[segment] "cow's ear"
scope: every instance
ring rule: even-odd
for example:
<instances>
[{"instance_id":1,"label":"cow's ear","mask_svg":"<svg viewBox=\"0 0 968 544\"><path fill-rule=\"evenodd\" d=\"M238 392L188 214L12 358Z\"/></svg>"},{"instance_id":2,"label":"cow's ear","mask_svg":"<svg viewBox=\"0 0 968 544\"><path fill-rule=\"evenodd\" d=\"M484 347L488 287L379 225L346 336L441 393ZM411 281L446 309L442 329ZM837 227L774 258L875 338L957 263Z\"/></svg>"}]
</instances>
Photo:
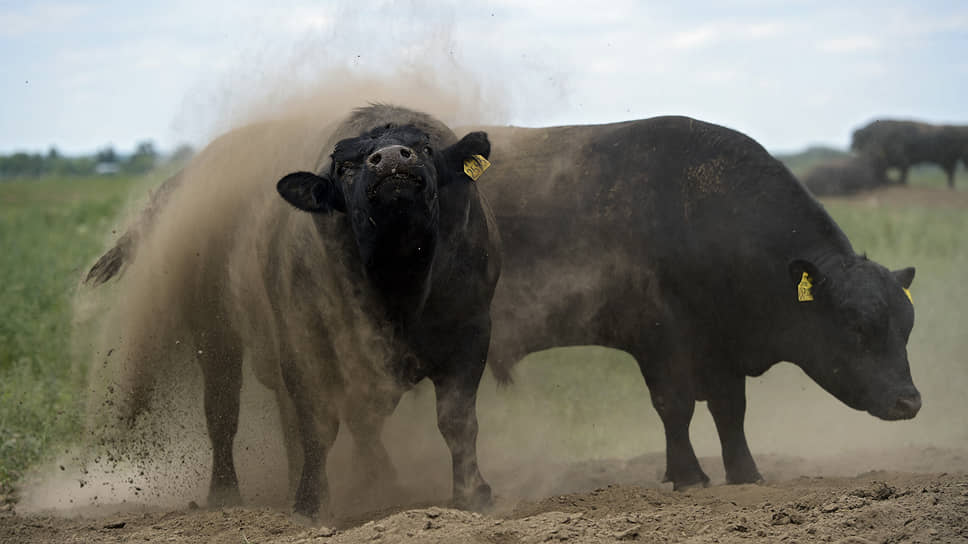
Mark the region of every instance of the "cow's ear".
<instances>
[{"instance_id":1,"label":"cow's ear","mask_svg":"<svg viewBox=\"0 0 968 544\"><path fill-rule=\"evenodd\" d=\"M346 212L345 201L342 192L330 175L326 174L322 176L308 172L295 172L284 176L277 184L277 189L282 198L295 207L302 210L315 213L329 213L333 211Z\"/></svg>"},{"instance_id":2,"label":"cow's ear","mask_svg":"<svg viewBox=\"0 0 968 544\"><path fill-rule=\"evenodd\" d=\"M909 289L913 281L915 274L915 268L911 267L893 271L893 275L903 288Z\"/></svg>"},{"instance_id":3,"label":"cow's ear","mask_svg":"<svg viewBox=\"0 0 968 544\"><path fill-rule=\"evenodd\" d=\"M826 277L812 262L798 259L791 261L788 267L791 281L793 282L798 301L803 302L809 302L814 300L815 291L814 288L826 281Z\"/></svg>"},{"instance_id":4,"label":"cow's ear","mask_svg":"<svg viewBox=\"0 0 968 544\"><path fill-rule=\"evenodd\" d=\"M476 180L490 164L487 160L490 154L490 143L486 132L478 131L469 133L456 143L444 150L442 154L444 158L447 174L441 177L441 183L445 184L454 179L464 176Z\"/></svg>"}]
</instances>

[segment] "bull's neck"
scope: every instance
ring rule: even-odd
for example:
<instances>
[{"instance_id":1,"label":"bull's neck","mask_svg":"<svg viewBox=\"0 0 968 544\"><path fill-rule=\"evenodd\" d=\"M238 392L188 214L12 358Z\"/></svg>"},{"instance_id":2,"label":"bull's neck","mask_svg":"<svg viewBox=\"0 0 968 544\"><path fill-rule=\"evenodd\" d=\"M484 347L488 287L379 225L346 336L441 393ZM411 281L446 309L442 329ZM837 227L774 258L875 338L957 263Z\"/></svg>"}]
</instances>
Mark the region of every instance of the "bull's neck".
<instances>
[{"instance_id":1,"label":"bull's neck","mask_svg":"<svg viewBox=\"0 0 968 544\"><path fill-rule=\"evenodd\" d=\"M413 221L405 219L390 220L384 219L385 223L377 226L372 230L368 245L361 247L361 254L366 275L382 302L390 319L401 319L405 322L419 314L423 307L430 289L432 268L439 236L436 221Z\"/></svg>"}]
</instances>

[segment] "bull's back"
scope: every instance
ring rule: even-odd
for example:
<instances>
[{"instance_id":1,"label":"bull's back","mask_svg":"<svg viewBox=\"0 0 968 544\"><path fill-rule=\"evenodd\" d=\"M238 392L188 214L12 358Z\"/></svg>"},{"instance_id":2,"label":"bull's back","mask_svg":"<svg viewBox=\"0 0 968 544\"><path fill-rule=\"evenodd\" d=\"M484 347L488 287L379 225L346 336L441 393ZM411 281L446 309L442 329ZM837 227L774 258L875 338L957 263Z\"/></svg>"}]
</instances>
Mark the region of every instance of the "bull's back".
<instances>
[{"instance_id":1,"label":"bull's back","mask_svg":"<svg viewBox=\"0 0 968 544\"><path fill-rule=\"evenodd\" d=\"M670 301L700 307L704 301L691 299L699 286L712 285L713 279L750 281L750 276L787 278L777 270L796 241L776 221L798 221L803 233L822 232L830 218L791 174L756 142L735 130L683 117L662 117L607 125L536 129L488 128L493 147L493 174L481 186L492 202L504 242L505 266L495 299L495 358L513 359L525 352L557 345L603 344L621 348L623 340L639 334L649 324L666 320ZM511 346L526 346L516 353L504 355L502 341ZM774 269L765 266L764 252L775 252Z\"/></svg>"}]
</instances>

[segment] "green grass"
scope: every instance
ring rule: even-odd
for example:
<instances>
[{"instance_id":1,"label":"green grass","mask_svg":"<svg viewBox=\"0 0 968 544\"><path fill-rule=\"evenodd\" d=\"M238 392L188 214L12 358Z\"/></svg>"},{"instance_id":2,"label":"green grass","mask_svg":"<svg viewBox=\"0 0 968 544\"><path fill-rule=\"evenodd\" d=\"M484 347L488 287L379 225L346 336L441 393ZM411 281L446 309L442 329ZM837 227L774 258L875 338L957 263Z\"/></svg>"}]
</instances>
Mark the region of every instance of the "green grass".
<instances>
[{"instance_id":1,"label":"green grass","mask_svg":"<svg viewBox=\"0 0 968 544\"><path fill-rule=\"evenodd\" d=\"M111 177L46 179L0 182L0 286L0 427L0 494L9 489L26 467L39 459L55 445L76 436L81 422L83 376L72 373L71 354L72 295L83 271L100 252L115 220L132 189L142 190L158 176L144 178Z\"/></svg>"}]
</instances>

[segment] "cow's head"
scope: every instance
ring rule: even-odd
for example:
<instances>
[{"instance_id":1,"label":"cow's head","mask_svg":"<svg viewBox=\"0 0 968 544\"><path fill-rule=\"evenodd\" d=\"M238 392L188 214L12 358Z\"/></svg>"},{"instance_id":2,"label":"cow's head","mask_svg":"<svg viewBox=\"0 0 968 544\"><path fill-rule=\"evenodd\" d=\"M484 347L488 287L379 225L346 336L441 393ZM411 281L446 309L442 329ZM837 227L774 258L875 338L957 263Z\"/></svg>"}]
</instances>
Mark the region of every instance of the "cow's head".
<instances>
[{"instance_id":1,"label":"cow's head","mask_svg":"<svg viewBox=\"0 0 968 544\"><path fill-rule=\"evenodd\" d=\"M456 143L444 149L436 148L430 134L412 125L399 126L388 124L358 136L339 141L333 150L328 170L319 174L298 172L286 175L277 184L278 191L285 200L299 209L318 214L344 213L349 217L364 266L370 279L399 299L409 298L408 292L425 292L425 281L436 250L439 215L439 191L451 184L472 182L464 171L464 162L478 155L488 158L491 146L485 132L472 132Z\"/></svg>"},{"instance_id":2,"label":"cow's head","mask_svg":"<svg viewBox=\"0 0 968 544\"><path fill-rule=\"evenodd\" d=\"M802 357L795 362L822 387L852 408L867 411L880 419L893 420L914 418L921 406L921 396L912 381L906 349L907 342L914 323L914 308L909 289L915 274L914 267L892 272L880 265L865 258L858 257L844 267L838 264L823 269L808 261L796 260L789 265L793 285L789 289L790 297L797 297L798 330L792 334L800 335Z\"/></svg>"}]
</instances>

